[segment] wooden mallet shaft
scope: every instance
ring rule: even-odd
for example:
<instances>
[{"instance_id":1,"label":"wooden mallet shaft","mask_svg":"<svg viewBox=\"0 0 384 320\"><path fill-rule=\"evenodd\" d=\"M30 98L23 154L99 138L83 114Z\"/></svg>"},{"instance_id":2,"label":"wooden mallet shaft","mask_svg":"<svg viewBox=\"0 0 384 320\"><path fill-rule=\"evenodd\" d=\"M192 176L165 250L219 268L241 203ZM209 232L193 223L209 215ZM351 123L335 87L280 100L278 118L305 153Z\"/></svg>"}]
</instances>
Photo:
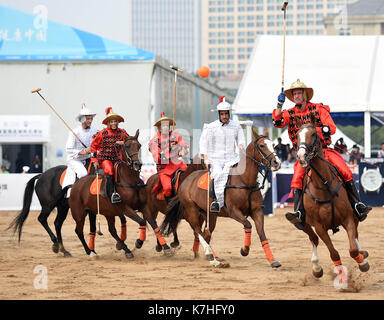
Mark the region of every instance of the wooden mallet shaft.
<instances>
[{"instance_id":1,"label":"wooden mallet shaft","mask_svg":"<svg viewBox=\"0 0 384 320\"><path fill-rule=\"evenodd\" d=\"M285 91L284 90L284 81L285 63L285 46L286 28L286 10L288 5L288 1L285 1L282 6L281 10L284 11L284 23L283 40L283 58L282 75L282 88L281 92Z\"/></svg>"},{"instance_id":2,"label":"wooden mallet shaft","mask_svg":"<svg viewBox=\"0 0 384 320\"><path fill-rule=\"evenodd\" d=\"M76 138L84 147L84 148L88 148L87 147L81 140L78 136L66 122L58 113L47 101L44 97L40 94L41 88L38 88L33 90L32 89L31 93L38 93L38 94L46 103L55 113L62 121L65 125L71 132Z\"/></svg>"},{"instance_id":3,"label":"wooden mallet shaft","mask_svg":"<svg viewBox=\"0 0 384 320\"><path fill-rule=\"evenodd\" d=\"M178 72L183 72L183 70L178 68L178 67L171 65L170 64L170 69L174 70L175 74L174 83L174 102L173 119L173 129L171 130L174 130L175 126L175 119L176 101L176 92L177 80L177 76Z\"/></svg>"}]
</instances>

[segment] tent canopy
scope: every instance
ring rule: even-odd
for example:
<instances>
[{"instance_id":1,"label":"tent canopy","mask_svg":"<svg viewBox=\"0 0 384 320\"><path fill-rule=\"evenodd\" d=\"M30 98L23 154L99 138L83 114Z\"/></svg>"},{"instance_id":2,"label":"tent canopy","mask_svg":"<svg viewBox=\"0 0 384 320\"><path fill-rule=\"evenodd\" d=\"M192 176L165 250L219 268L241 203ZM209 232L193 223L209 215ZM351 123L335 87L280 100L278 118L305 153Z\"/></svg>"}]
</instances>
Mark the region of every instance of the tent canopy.
<instances>
[{"instance_id":1,"label":"tent canopy","mask_svg":"<svg viewBox=\"0 0 384 320\"><path fill-rule=\"evenodd\" d=\"M358 125L363 124L363 115L365 111L380 113L384 111L384 96L381 91L384 86L384 36L286 36L285 73L285 89L289 88L292 83L298 79L314 89L313 102L329 105L335 122L339 124L351 124ZM256 117L270 117L277 102L277 97L281 89L283 46L283 36L258 36L256 40L254 49L234 103L237 115L251 118ZM293 107L293 103L287 99L283 108ZM372 118L374 124L376 120Z\"/></svg>"},{"instance_id":2,"label":"tent canopy","mask_svg":"<svg viewBox=\"0 0 384 320\"><path fill-rule=\"evenodd\" d=\"M28 13L0 4L0 61L45 60L51 61L104 60L154 61L154 53L139 49L135 47L107 39L69 26L44 19L42 17Z\"/></svg>"}]
</instances>

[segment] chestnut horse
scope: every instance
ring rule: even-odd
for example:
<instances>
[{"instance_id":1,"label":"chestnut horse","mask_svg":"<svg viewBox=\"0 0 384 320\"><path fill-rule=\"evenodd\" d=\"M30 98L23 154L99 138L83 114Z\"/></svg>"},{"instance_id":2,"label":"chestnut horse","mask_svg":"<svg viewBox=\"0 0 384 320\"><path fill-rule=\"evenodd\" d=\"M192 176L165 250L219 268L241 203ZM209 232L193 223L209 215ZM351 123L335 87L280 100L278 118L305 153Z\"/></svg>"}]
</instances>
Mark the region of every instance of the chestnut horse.
<instances>
[{"instance_id":1,"label":"chestnut horse","mask_svg":"<svg viewBox=\"0 0 384 320\"><path fill-rule=\"evenodd\" d=\"M312 272L314 276L318 278L323 275L323 269L319 263L319 259L317 255L317 249L319 242L318 235L323 241L329 250L331 259L336 267L335 271L340 274L339 281L343 281L346 277L339 253L334 247L327 231L331 228L335 234L338 230L338 226L343 226L347 233L349 239L350 255L358 264L361 271L365 272L369 270L369 265L366 259L368 256L368 251L362 251L359 244L357 227L359 222L350 204L346 190L343 185L342 180L337 173L337 170L325 158L324 152L315 125L316 121L315 117L311 114L309 123L302 124L300 119L296 117L297 127L301 128L297 131L297 140L298 150L297 155L299 162L302 167L307 168L303 189L303 202L306 213L306 223L303 230L308 236L313 246L312 265Z\"/></svg>"},{"instance_id":2,"label":"chestnut horse","mask_svg":"<svg viewBox=\"0 0 384 320\"><path fill-rule=\"evenodd\" d=\"M220 211L218 216L229 217L243 224L245 233L244 247L240 250L243 256L248 255L250 249L252 225L247 219L248 215L253 219L263 248L267 258L273 268L277 268L282 265L275 260L270 249L264 230L264 218L262 207L263 200L257 180L259 172L259 166L265 166L275 171L280 168L280 160L275 154L272 141L264 136L260 136L253 130L255 140L249 144L243 153L237 166L233 166L230 171L225 191L225 205ZM208 171L200 170L190 174L180 186L177 196L171 200L164 220L160 228L167 235L176 229L179 222L183 218L190 224L195 236L193 248L196 258L198 254L199 242L205 248L205 254L211 265L219 267L226 267L230 265L215 255L209 243L216 224L217 215L209 212L209 219L208 230L201 231L202 224L207 218L207 190L198 187L198 181Z\"/></svg>"},{"instance_id":3,"label":"chestnut horse","mask_svg":"<svg viewBox=\"0 0 384 320\"><path fill-rule=\"evenodd\" d=\"M118 237L114 224L115 220L115 216L125 215L138 223L145 228L146 220L150 223L166 255L171 254L171 249L166 243L156 223L152 217L148 208L146 196L145 185L139 176L141 165L139 158L139 153L141 145L137 139L140 131L138 129L135 136L126 137L122 148L122 160L115 165L116 190L121 196L122 202L117 204L112 204L108 197L99 196L99 207L100 213L106 217L110 233L117 242L116 246L118 250L123 249L127 258L133 258L133 255L122 239ZM76 223L76 227L75 231L84 247L87 255L96 255L95 249L90 248L85 241L83 231L84 223L87 210L98 212L97 207L97 196L90 193L90 188L95 179L95 175L91 176L86 176L78 180L72 187L69 203L72 216ZM142 219L134 210L141 211L145 219Z\"/></svg>"},{"instance_id":4,"label":"chestnut horse","mask_svg":"<svg viewBox=\"0 0 384 320\"><path fill-rule=\"evenodd\" d=\"M146 182L147 188L147 196L149 208L153 219L156 220L159 212L165 213L167 208L167 202L163 199L157 199L158 192L152 193L153 188L158 184L158 173L151 176ZM180 173L178 184L180 186L184 179L194 171L204 169L205 167L203 160L199 156L199 154L197 154L184 172ZM176 229L173 232L174 241L170 245L174 248L179 247L179 242ZM160 252L163 249L158 240L157 241L156 251Z\"/></svg>"}]
</instances>

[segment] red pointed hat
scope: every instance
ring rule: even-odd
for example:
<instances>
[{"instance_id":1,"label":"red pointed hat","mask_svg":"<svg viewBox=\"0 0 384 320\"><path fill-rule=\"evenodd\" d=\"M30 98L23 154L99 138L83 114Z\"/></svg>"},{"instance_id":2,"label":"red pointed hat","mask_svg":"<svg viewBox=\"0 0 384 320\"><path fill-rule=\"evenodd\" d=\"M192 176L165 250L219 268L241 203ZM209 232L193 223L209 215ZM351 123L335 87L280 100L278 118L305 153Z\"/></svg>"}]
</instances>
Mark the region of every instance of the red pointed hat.
<instances>
[{"instance_id":1,"label":"red pointed hat","mask_svg":"<svg viewBox=\"0 0 384 320\"><path fill-rule=\"evenodd\" d=\"M221 96L219 100L219 102L216 107L217 108L210 111L233 111L231 104L225 101L225 96Z\"/></svg>"},{"instance_id":2,"label":"red pointed hat","mask_svg":"<svg viewBox=\"0 0 384 320\"><path fill-rule=\"evenodd\" d=\"M117 114L113 112L112 107L107 107L106 110L106 117L103 121L102 123L106 125L107 125L109 121L114 119L118 121L120 124L120 122L124 122L124 118Z\"/></svg>"},{"instance_id":3,"label":"red pointed hat","mask_svg":"<svg viewBox=\"0 0 384 320\"><path fill-rule=\"evenodd\" d=\"M164 112L162 112L159 119L158 119L154 125L154 126L158 126L160 125L162 121L168 121L169 123L169 125L174 125L174 123L173 119L171 119L167 117L166 117Z\"/></svg>"}]
</instances>

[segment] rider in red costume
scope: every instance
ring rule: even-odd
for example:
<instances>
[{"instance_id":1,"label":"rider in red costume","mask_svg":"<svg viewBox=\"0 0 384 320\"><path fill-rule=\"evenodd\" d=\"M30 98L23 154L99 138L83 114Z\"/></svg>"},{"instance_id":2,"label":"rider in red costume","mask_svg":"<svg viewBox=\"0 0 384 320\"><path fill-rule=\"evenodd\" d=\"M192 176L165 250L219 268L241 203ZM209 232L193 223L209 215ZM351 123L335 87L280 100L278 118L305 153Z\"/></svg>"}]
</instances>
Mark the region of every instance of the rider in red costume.
<instances>
[{"instance_id":1,"label":"rider in red costume","mask_svg":"<svg viewBox=\"0 0 384 320\"><path fill-rule=\"evenodd\" d=\"M107 180L107 193L110 198L112 203L117 203L121 202L120 195L115 191L114 174L114 164L122 159L121 150L121 146L124 145L125 138L130 136L124 129L118 128L120 122L124 122L124 119L120 115L113 113L112 107L108 107L106 110L106 117L102 123L108 126L97 133L91 144L91 152L96 156L91 159L97 171L99 165L103 170Z\"/></svg>"},{"instance_id":2,"label":"rider in red costume","mask_svg":"<svg viewBox=\"0 0 384 320\"><path fill-rule=\"evenodd\" d=\"M297 152L298 148L296 134L299 128L296 127L295 115L301 118L302 123L310 122L309 113L315 114L317 131L322 144L326 160L336 167L345 181L345 186L351 204L359 220L362 221L367 217L367 214L372 208L362 203L354 183L353 175L349 167L338 152L329 148L331 142L331 135L336 132L336 127L330 114L330 107L319 103L313 103L310 101L313 95L313 89L305 86L306 85L298 80L291 85L290 89L286 90L279 95L277 107L273 111L272 117L274 126L278 128L282 128L288 126L288 132L294 148ZM305 173L305 168L302 168L297 160L294 165L294 174L291 183L291 188L293 192L295 213L287 213L285 217L299 229L302 230L305 224L305 212L303 207L302 194L303 180ZM282 107L286 97L296 105L289 109L282 111Z\"/></svg>"},{"instance_id":3,"label":"rider in red costume","mask_svg":"<svg viewBox=\"0 0 384 320\"><path fill-rule=\"evenodd\" d=\"M166 201L168 202L172 196L172 187L171 180L173 175L176 171L178 169L185 171L187 167L186 163L179 157L181 157L189 152L190 147L177 133L169 130L169 126L174 124L173 120L165 116L163 111L159 120L154 125L158 130L157 134L153 137L149 143L149 150L152 154L154 160L156 164L159 175L159 184L154 188L155 192L161 184Z\"/></svg>"}]
</instances>

